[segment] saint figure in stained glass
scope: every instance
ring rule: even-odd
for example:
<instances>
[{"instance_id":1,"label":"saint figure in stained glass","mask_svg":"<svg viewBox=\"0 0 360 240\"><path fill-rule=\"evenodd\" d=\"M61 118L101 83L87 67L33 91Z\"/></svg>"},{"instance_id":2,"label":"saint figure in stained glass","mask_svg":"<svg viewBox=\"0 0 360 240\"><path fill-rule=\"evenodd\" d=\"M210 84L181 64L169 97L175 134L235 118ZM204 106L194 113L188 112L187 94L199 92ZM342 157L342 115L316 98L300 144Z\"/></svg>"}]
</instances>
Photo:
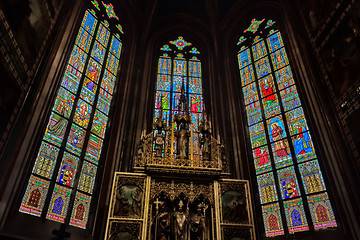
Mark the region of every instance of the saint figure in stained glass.
<instances>
[{"instance_id":1,"label":"saint figure in stained glass","mask_svg":"<svg viewBox=\"0 0 360 240\"><path fill-rule=\"evenodd\" d=\"M269 161L268 157L268 153L266 151L262 151L262 149L260 148L256 148L254 151L256 158L257 156L258 161L257 165L261 166L267 164ZM256 143L257 146L260 144Z\"/></svg>"},{"instance_id":2,"label":"saint figure in stained glass","mask_svg":"<svg viewBox=\"0 0 360 240\"><path fill-rule=\"evenodd\" d=\"M277 157L282 157L286 156L290 153L289 151L288 142L285 140L280 140L284 131L278 124L279 123L275 122L271 125L271 135L273 139L275 142L274 144Z\"/></svg>"}]
</instances>

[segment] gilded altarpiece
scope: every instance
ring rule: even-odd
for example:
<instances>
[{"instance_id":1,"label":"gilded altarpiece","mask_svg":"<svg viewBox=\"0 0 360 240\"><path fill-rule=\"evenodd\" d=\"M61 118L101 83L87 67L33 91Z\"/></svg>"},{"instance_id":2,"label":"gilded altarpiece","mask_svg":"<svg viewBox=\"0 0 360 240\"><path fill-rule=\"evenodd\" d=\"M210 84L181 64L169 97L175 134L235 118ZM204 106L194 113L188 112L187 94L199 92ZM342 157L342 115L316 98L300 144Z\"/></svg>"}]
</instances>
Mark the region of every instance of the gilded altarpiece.
<instances>
[{"instance_id":1,"label":"gilded altarpiece","mask_svg":"<svg viewBox=\"0 0 360 240\"><path fill-rule=\"evenodd\" d=\"M196 179L185 177L174 176L166 178L162 176L151 176L139 173L123 173L117 172L114 179L107 225L106 238L113 240L120 239L124 240L128 239L173 240L189 240L242 239L255 239L254 235L253 222L248 181L242 180L224 179L210 180L214 177Z\"/></svg>"}]
</instances>

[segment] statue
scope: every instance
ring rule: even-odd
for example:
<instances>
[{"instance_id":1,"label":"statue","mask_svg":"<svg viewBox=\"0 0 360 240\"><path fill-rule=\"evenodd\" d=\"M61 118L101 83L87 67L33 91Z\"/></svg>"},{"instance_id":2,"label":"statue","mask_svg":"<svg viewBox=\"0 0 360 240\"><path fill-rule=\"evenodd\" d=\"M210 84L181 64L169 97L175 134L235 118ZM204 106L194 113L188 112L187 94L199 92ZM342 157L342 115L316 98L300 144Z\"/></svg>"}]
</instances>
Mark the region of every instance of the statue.
<instances>
[{"instance_id":1,"label":"statue","mask_svg":"<svg viewBox=\"0 0 360 240\"><path fill-rule=\"evenodd\" d=\"M171 218L169 213L167 209L167 206L165 202L159 201L159 199L156 199L155 203L156 207L155 219L154 240L170 240L171 234Z\"/></svg>"},{"instance_id":2,"label":"statue","mask_svg":"<svg viewBox=\"0 0 360 240\"><path fill-rule=\"evenodd\" d=\"M192 213L190 221L191 221L190 232L190 239L193 240L208 240L207 232L206 215L206 210L209 206L203 202L199 203L201 204L198 204L196 213Z\"/></svg>"},{"instance_id":3,"label":"statue","mask_svg":"<svg viewBox=\"0 0 360 240\"><path fill-rule=\"evenodd\" d=\"M183 200L180 199L179 203L177 205L174 209L174 230L175 240L187 240L188 238L188 207L185 208Z\"/></svg>"},{"instance_id":4,"label":"statue","mask_svg":"<svg viewBox=\"0 0 360 240\"><path fill-rule=\"evenodd\" d=\"M210 149L211 131L210 123L207 119L206 113L205 115L204 113L204 118L199 126L200 137L199 141L201 146L203 157L203 159L207 160L210 159Z\"/></svg>"},{"instance_id":5,"label":"statue","mask_svg":"<svg viewBox=\"0 0 360 240\"><path fill-rule=\"evenodd\" d=\"M178 114L174 115L174 119L177 124L178 128L178 130L176 130L175 135L177 139L177 157L181 159L186 159L188 158L189 146L189 140L190 134L189 129L190 119L187 102L185 94L185 89L183 84L181 91L181 95L179 98Z\"/></svg>"},{"instance_id":6,"label":"statue","mask_svg":"<svg viewBox=\"0 0 360 240\"><path fill-rule=\"evenodd\" d=\"M188 157L189 135L188 124L184 123L185 122L180 122L179 126L179 130L176 131L177 143L177 154L178 158L183 159L189 158Z\"/></svg>"},{"instance_id":7,"label":"statue","mask_svg":"<svg viewBox=\"0 0 360 240\"><path fill-rule=\"evenodd\" d=\"M156 157L162 157L162 154L164 146L164 137L162 133L162 131L157 131L155 137L155 142L154 146L155 154Z\"/></svg>"}]
</instances>

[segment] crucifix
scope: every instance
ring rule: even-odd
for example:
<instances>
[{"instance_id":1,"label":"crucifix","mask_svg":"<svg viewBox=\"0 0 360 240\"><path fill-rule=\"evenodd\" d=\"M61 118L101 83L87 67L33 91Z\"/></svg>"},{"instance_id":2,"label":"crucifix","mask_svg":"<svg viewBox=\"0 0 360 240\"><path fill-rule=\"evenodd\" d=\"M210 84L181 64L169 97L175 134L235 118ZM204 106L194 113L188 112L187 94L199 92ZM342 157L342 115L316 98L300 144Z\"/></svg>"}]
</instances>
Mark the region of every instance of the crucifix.
<instances>
[{"instance_id":1,"label":"crucifix","mask_svg":"<svg viewBox=\"0 0 360 240\"><path fill-rule=\"evenodd\" d=\"M156 240L157 238L157 233L158 221L159 205L161 205L165 202L159 201L159 198L156 198L156 202L155 200L154 203L156 206L155 222L155 232L154 236Z\"/></svg>"}]
</instances>

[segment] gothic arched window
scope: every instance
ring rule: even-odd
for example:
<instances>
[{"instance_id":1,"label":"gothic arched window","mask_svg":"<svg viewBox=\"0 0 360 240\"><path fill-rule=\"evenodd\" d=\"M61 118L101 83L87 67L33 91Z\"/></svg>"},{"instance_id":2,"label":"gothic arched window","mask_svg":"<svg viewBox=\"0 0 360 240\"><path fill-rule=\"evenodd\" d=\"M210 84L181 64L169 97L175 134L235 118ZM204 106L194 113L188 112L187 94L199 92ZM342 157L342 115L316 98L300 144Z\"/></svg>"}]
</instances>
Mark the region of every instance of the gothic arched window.
<instances>
[{"instance_id":1,"label":"gothic arched window","mask_svg":"<svg viewBox=\"0 0 360 240\"><path fill-rule=\"evenodd\" d=\"M45 217L48 219L82 228L86 227L98 167L103 143L104 142L110 107L116 79L122 44L119 33L123 34L122 28L115 13L112 4L99 3L95 0L92 3L94 9L89 9L85 13L77 34L70 57L62 78L58 93L54 102L47 125L19 211L28 214Z\"/></svg>"},{"instance_id":2,"label":"gothic arched window","mask_svg":"<svg viewBox=\"0 0 360 240\"><path fill-rule=\"evenodd\" d=\"M201 62L197 57L200 53L191 43L186 41L181 35L177 39L166 44L161 49L163 55L159 57L158 65L156 91L155 96L155 105L154 122L158 119L161 114L167 126L170 130L167 134L172 139L171 150L171 155L176 155L176 141L173 130L177 129L176 123L173 119L174 114L180 111L179 100L182 90L184 91L188 105L186 110L189 112L192 122L190 129L190 157L192 166L198 166L202 155L198 141L199 138L198 127L203 117L202 79ZM156 152L157 143L154 143L154 151ZM159 133L155 129L155 134L164 134L166 133Z\"/></svg>"},{"instance_id":3,"label":"gothic arched window","mask_svg":"<svg viewBox=\"0 0 360 240\"><path fill-rule=\"evenodd\" d=\"M254 172L256 176L259 191L266 236L272 236L337 226L320 168L318 158L297 89L289 60L286 52L281 34L275 27L276 23L271 20L259 20L253 19L250 25L243 33L238 42L239 49L238 59L245 109L254 164Z\"/></svg>"}]
</instances>

